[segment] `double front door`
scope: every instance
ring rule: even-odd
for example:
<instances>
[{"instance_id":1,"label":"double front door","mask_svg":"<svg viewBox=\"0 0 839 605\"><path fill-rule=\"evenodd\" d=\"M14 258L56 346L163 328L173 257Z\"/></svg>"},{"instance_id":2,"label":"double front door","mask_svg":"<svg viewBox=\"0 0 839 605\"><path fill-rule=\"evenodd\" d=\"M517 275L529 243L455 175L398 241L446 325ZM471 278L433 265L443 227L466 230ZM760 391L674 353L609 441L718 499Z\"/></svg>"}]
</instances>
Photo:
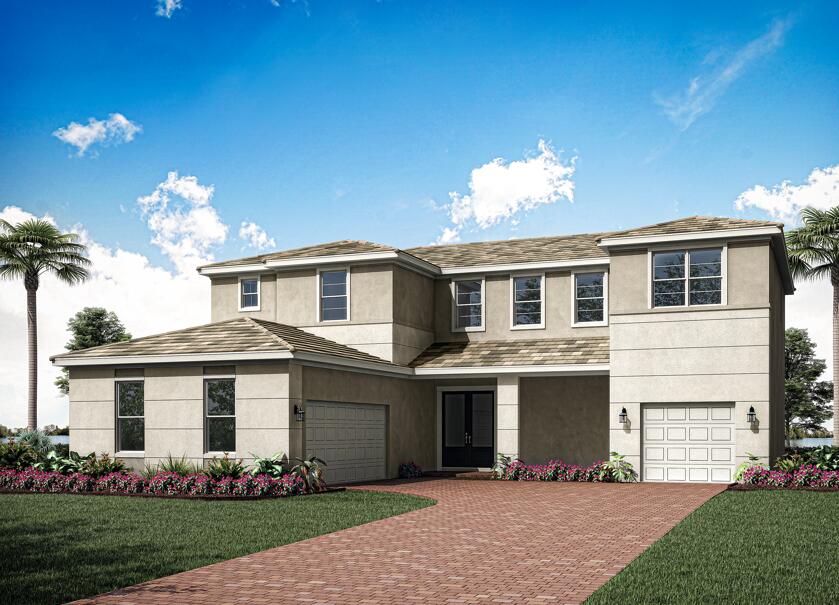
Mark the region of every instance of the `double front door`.
<instances>
[{"instance_id":1,"label":"double front door","mask_svg":"<svg viewBox=\"0 0 839 605\"><path fill-rule=\"evenodd\" d=\"M494 438L494 391L447 391L442 394L442 463L444 467L466 467L487 468L493 466Z\"/></svg>"}]
</instances>

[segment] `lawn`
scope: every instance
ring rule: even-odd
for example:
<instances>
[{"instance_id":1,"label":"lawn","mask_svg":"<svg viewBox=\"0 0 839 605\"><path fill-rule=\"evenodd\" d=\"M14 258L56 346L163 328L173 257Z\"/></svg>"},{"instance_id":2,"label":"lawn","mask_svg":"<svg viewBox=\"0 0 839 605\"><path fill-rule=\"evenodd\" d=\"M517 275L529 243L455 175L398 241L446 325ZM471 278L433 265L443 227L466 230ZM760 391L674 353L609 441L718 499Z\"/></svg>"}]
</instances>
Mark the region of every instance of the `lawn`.
<instances>
[{"instance_id":1,"label":"lawn","mask_svg":"<svg viewBox=\"0 0 839 605\"><path fill-rule=\"evenodd\" d=\"M652 603L704 604L709 603L799 603L806 604L839 603L839 494L797 491L752 491L748 492L724 492L699 508L588 599L586 605Z\"/></svg>"},{"instance_id":2,"label":"lawn","mask_svg":"<svg viewBox=\"0 0 839 605\"><path fill-rule=\"evenodd\" d=\"M253 501L200 501L108 496L54 495L50 494L0 495L0 534L2 541L0 560L0 603L60 603L301 540L406 512L433 504L432 500L408 495L353 491L320 495Z\"/></svg>"}]
</instances>

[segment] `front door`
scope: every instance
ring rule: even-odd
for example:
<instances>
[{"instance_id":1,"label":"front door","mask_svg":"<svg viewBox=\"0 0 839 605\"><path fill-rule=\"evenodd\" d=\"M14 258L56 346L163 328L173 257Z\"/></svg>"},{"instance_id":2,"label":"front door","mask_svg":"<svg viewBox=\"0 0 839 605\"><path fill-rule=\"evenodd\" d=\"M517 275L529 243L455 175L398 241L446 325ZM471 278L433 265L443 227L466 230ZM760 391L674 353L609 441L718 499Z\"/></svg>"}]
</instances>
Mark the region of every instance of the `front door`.
<instances>
[{"instance_id":1,"label":"front door","mask_svg":"<svg viewBox=\"0 0 839 605\"><path fill-rule=\"evenodd\" d=\"M442 432L443 436L442 463L444 467L467 467L486 468L492 466L494 449L494 393L490 391L470 392L448 391L443 393L442 402Z\"/></svg>"}]
</instances>

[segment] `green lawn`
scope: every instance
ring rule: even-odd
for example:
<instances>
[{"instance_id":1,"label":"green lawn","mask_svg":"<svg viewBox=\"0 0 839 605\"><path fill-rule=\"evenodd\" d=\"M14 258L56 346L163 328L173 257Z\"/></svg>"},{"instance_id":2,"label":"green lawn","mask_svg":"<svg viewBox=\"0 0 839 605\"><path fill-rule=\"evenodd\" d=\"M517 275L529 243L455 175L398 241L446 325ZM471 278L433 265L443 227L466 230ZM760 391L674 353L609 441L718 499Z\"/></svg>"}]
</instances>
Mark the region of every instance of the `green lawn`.
<instances>
[{"instance_id":1,"label":"green lawn","mask_svg":"<svg viewBox=\"0 0 839 605\"><path fill-rule=\"evenodd\" d=\"M796 491L753 491L749 492L724 492L699 508L588 599L586 605L611 604L789 603L814 604L839 603L839 494Z\"/></svg>"},{"instance_id":2,"label":"green lawn","mask_svg":"<svg viewBox=\"0 0 839 605\"><path fill-rule=\"evenodd\" d=\"M311 496L249 501L219 501L177 500L112 496L36 495L0 495L0 603L58 603L110 590L410 511L433 504L432 500L407 495L369 492L347 491Z\"/></svg>"}]
</instances>

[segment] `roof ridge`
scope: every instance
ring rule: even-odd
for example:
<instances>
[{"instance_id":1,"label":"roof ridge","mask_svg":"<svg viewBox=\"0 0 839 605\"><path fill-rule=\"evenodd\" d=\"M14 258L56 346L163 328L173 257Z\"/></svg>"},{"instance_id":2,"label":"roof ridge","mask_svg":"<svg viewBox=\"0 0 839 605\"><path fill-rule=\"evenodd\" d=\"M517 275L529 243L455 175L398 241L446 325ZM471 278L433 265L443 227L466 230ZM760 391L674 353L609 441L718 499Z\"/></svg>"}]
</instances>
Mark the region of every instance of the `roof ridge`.
<instances>
[{"instance_id":1,"label":"roof ridge","mask_svg":"<svg viewBox=\"0 0 839 605\"><path fill-rule=\"evenodd\" d=\"M487 240L472 242L463 242L447 244L433 244L422 246L415 246L407 248L398 248L399 250L410 254L409 250L448 248L458 246L469 246L483 244L491 244L513 242L518 242L539 240L552 239L552 240L561 239L591 237L595 238L603 236L610 233L614 233L616 231L605 231L601 232L593 232L553 235L538 236L523 238L512 238L491 240Z\"/></svg>"},{"instance_id":2,"label":"roof ridge","mask_svg":"<svg viewBox=\"0 0 839 605\"><path fill-rule=\"evenodd\" d=\"M260 323L268 320L261 320L246 316L244 319L255 325L271 337L272 337L291 352L296 351L296 347ZM270 324L275 322L266 322ZM281 326L285 324L277 324Z\"/></svg>"}]
</instances>

